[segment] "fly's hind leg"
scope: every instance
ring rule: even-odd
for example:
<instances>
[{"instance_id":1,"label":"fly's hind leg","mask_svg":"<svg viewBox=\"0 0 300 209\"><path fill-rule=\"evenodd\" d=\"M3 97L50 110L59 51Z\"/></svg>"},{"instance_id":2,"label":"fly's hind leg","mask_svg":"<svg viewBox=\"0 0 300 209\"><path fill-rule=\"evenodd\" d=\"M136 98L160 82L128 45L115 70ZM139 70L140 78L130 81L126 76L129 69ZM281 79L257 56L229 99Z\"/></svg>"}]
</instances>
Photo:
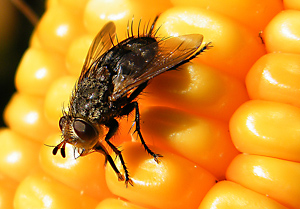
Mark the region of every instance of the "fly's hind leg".
<instances>
[{"instance_id":1,"label":"fly's hind leg","mask_svg":"<svg viewBox=\"0 0 300 209\"><path fill-rule=\"evenodd\" d=\"M121 152L117 147L110 142L110 138L114 135L117 130L119 126L118 122L114 119L112 119L106 124L105 124L109 129L109 130L105 138L105 140L106 142L119 158L121 163L124 170L125 176L125 183L127 188L128 184L132 185L133 187L133 182L130 178L129 173ZM119 177L119 179L120 181L120 177L118 173L114 167L117 167L115 165L113 166L112 163L113 163L114 164L114 163L110 156L108 154L107 158L108 156L107 160L108 160Z\"/></svg>"},{"instance_id":2,"label":"fly's hind leg","mask_svg":"<svg viewBox=\"0 0 300 209\"><path fill-rule=\"evenodd\" d=\"M154 153L147 145L145 142L141 132L140 123L140 115L139 111L138 102L134 101L135 102L132 102L123 107L122 111L122 115L127 115L133 111L135 109L136 112L135 117L135 124L136 126L135 133L136 131L140 139L143 146L147 153L151 155L158 164L159 162L158 158L160 157L164 157L162 155Z\"/></svg>"}]
</instances>

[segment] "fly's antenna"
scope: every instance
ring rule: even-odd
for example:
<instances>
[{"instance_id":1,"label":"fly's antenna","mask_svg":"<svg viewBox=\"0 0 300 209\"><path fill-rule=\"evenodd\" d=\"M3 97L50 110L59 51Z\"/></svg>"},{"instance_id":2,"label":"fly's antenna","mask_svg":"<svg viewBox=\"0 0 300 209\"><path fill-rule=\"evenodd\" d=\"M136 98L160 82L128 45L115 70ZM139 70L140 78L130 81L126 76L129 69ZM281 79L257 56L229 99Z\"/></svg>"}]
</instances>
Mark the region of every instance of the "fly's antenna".
<instances>
[{"instance_id":1,"label":"fly's antenna","mask_svg":"<svg viewBox=\"0 0 300 209\"><path fill-rule=\"evenodd\" d=\"M50 147L54 147L53 151L52 152L53 155L56 155L59 149L61 152L61 154L64 159L66 157L65 150L66 142L63 140L62 142L55 146L44 144L45 146Z\"/></svg>"},{"instance_id":2,"label":"fly's antenna","mask_svg":"<svg viewBox=\"0 0 300 209\"><path fill-rule=\"evenodd\" d=\"M11 1L24 15L31 23L34 26L36 26L39 20L39 18L37 14L23 1L21 0L11 0Z\"/></svg>"}]
</instances>

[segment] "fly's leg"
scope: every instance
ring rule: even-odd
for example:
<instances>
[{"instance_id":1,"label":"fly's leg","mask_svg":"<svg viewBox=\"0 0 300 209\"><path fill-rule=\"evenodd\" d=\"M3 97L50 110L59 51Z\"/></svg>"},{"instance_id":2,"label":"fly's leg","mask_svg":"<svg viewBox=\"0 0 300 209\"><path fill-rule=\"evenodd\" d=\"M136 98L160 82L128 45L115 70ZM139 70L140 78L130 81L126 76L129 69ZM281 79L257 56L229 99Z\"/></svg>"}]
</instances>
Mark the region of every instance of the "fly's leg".
<instances>
[{"instance_id":1,"label":"fly's leg","mask_svg":"<svg viewBox=\"0 0 300 209\"><path fill-rule=\"evenodd\" d=\"M110 155L100 142L99 142L94 146L94 150L97 152L98 152L102 153L105 157L105 166L107 162L108 161L115 172L117 174L119 182L120 181L124 181L124 177L120 172L116 166L111 156Z\"/></svg>"},{"instance_id":2,"label":"fly's leg","mask_svg":"<svg viewBox=\"0 0 300 209\"><path fill-rule=\"evenodd\" d=\"M159 162L158 157L163 157L162 155L154 153L147 145L145 142L141 132L140 123L140 115L139 111L138 102L134 101L123 107L121 115L127 115L133 111L134 108L136 110L135 119L135 123L136 127L135 132L137 132L138 135L141 141L141 142L145 149L147 153L151 155L158 164Z\"/></svg>"},{"instance_id":3,"label":"fly's leg","mask_svg":"<svg viewBox=\"0 0 300 209\"><path fill-rule=\"evenodd\" d=\"M158 157L163 157L162 155L154 153L146 144L144 140L141 132L140 123L140 115L139 111L138 102L132 102L132 104L133 104L136 111L135 118L136 130L135 130L137 133L140 139L142 144L147 152L152 156L157 163L159 163Z\"/></svg>"},{"instance_id":4,"label":"fly's leg","mask_svg":"<svg viewBox=\"0 0 300 209\"><path fill-rule=\"evenodd\" d=\"M128 184L128 183L133 186L133 183L129 176L129 173L126 165L120 150L114 145L110 142L110 138L115 134L118 129L119 125L117 121L115 119L111 119L107 124L105 124L109 129L109 130L105 138L105 140L106 142L119 158L121 163L124 170L125 176L125 183L127 188ZM108 161L110 162L111 166L112 164L109 160L110 160L111 157L109 156ZM114 167L112 168L116 171ZM114 163L112 160L113 164L114 164ZM118 174L117 171L116 173Z\"/></svg>"}]
</instances>

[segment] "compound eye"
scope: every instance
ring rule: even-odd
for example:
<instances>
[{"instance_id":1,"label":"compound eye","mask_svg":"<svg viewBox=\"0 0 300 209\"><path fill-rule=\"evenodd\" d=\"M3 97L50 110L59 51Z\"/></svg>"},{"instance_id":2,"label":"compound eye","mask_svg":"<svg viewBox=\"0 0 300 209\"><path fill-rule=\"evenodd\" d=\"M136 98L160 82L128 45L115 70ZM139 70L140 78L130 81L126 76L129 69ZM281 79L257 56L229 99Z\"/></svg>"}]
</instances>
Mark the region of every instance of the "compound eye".
<instances>
[{"instance_id":1,"label":"compound eye","mask_svg":"<svg viewBox=\"0 0 300 209\"><path fill-rule=\"evenodd\" d=\"M59 123L59 127L62 132L63 128L63 127L66 119L64 115L63 117L60 118Z\"/></svg>"},{"instance_id":2,"label":"compound eye","mask_svg":"<svg viewBox=\"0 0 300 209\"><path fill-rule=\"evenodd\" d=\"M90 140L96 137L97 136L97 132L95 128L89 123L88 122L81 119L75 119L75 120L73 124L74 130L78 137L82 139L83 140Z\"/></svg>"}]
</instances>

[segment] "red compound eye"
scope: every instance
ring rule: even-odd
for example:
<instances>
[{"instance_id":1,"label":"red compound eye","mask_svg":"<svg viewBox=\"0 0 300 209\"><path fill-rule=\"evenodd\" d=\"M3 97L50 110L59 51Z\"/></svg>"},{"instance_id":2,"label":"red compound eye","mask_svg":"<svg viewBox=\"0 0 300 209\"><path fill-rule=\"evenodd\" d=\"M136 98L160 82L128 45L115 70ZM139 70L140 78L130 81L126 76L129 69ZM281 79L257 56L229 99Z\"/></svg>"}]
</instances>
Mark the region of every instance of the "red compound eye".
<instances>
[{"instance_id":1,"label":"red compound eye","mask_svg":"<svg viewBox=\"0 0 300 209\"><path fill-rule=\"evenodd\" d=\"M73 122L73 127L75 132L79 138L85 141L86 140L90 140L96 137L98 134L97 130L88 122L81 119L75 119L74 124Z\"/></svg>"}]
</instances>

